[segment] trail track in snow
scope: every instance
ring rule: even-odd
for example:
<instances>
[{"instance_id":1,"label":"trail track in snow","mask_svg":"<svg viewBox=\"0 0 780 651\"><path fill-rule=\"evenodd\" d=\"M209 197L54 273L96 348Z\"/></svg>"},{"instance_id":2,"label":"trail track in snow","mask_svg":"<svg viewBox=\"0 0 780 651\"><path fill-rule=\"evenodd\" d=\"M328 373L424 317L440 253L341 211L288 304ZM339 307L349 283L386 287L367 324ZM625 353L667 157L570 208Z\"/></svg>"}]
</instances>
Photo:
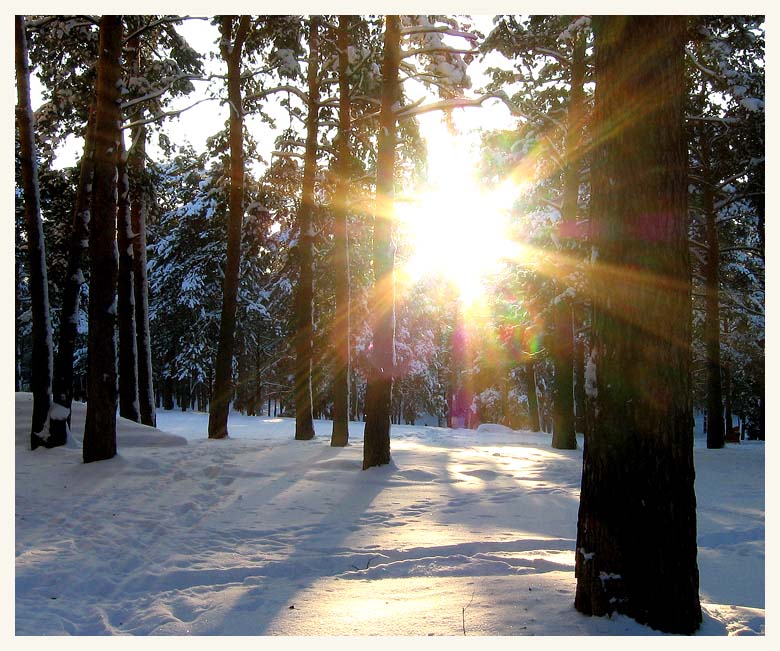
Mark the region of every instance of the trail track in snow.
<instances>
[{"instance_id":1,"label":"trail track in snow","mask_svg":"<svg viewBox=\"0 0 780 651\"><path fill-rule=\"evenodd\" d=\"M17 398L16 582L17 634L462 635L464 625L468 634L653 634L626 618L585 618L574 611L574 551L581 451L552 451L547 435L512 432L469 432L420 427L393 428L393 464L362 472L361 424L352 424L350 446L342 449L329 447L330 423L317 423L318 438L307 442L293 441L290 420L231 416L232 438L218 442L205 439L206 414L159 413L159 427L190 440L182 446L159 434L162 444L127 445L114 460L83 465L78 445L54 451L24 449L26 423ZM713 605L705 623L705 634L761 632L764 604L742 602L733 610ZM741 552L760 542L760 560L763 565L763 516L746 516L742 507L739 515L751 521L738 538L732 528L703 533L713 550L736 544Z\"/></svg>"}]
</instances>

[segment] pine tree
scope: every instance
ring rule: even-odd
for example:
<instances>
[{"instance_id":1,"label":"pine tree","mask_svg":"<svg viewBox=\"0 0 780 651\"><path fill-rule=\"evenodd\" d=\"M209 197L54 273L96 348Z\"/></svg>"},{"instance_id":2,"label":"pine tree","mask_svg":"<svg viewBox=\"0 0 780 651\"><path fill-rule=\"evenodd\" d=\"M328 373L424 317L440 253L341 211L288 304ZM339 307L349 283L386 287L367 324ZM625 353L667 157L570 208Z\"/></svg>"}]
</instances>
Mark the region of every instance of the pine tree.
<instances>
[{"instance_id":1,"label":"pine tree","mask_svg":"<svg viewBox=\"0 0 780 651\"><path fill-rule=\"evenodd\" d=\"M90 209L93 168L95 113L93 108L90 112L85 138L84 151L80 164L78 185L73 208L67 268L65 274L62 303L60 315L58 343L54 366L53 385L53 402L61 408L52 410L49 426L51 435L62 440L66 439L70 424L70 418L73 395L74 367L74 355L78 330L81 288L84 283L83 267L85 254L88 246Z\"/></svg>"},{"instance_id":2,"label":"pine tree","mask_svg":"<svg viewBox=\"0 0 780 651\"><path fill-rule=\"evenodd\" d=\"M232 371L239 268L241 235L244 207L243 106L241 92L241 60L243 47L251 25L249 16L222 16L220 27L222 38L220 45L222 55L228 66L227 86L230 111L230 191L227 257L224 274L222 315L220 325L213 392L208 426L209 438L221 439L228 436L227 422L232 392Z\"/></svg>"},{"instance_id":3,"label":"pine tree","mask_svg":"<svg viewBox=\"0 0 780 651\"><path fill-rule=\"evenodd\" d=\"M298 280L295 296L295 317L294 346L296 355L294 381L295 419L296 423L295 436L296 440L309 440L315 436L312 414L313 317L313 253L315 194L315 177L317 169L317 147L319 124L319 34L320 16L311 16L309 20L309 49L307 75L308 84L304 165L300 205L297 216L298 239L296 245L296 254L298 266Z\"/></svg>"},{"instance_id":4,"label":"pine tree","mask_svg":"<svg viewBox=\"0 0 780 651\"><path fill-rule=\"evenodd\" d=\"M348 200L350 165L350 133L351 129L350 102L350 87L348 75L349 59L349 36L350 16L342 15L338 19L337 37L339 96L339 128L337 139L336 189L334 193L334 251L332 257L336 314L332 325L335 365L333 384L333 425L331 439L331 446L345 446L348 442L350 355L350 273L349 269Z\"/></svg>"},{"instance_id":5,"label":"pine tree","mask_svg":"<svg viewBox=\"0 0 780 651\"><path fill-rule=\"evenodd\" d=\"M376 202L374 210L373 247L374 286L371 302L373 342L366 393L366 420L364 430L364 446L363 469L390 463L390 438L392 381L395 360L394 341L395 320L394 305L394 247L392 239L392 220L395 162L396 120L394 105L399 99L398 73L400 62L400 17L388 14L385 19L384 56L382 71L382 93L377 158Z\"/></svg>"},{"instance_id":6,"label":"pine tree","mask_svg":"<svg viewBox=\"0 0 780 651\"><path fill-rule=\"evenodd\" d=\"M686 143L683 130L685 17L600 17L593 22L596 39L596 83L592 185L595 262L592 281L594 350L591 357L596 369L596 422L585 442L576 552L576 610L589 615L624 614L661 631L688 634L697 630L702 618L699 604L690 379L690 270L686 216Z\"/></svg>"},{"instance_id":7,"label":"pine tree","mask_svg":"<svg viewBox=\"0 0 780 651\"><path fill-rule=\"evenodd\" d=\"M53 439L46 427L52 400L53 349L49 307L46 255L41 216L35 140L35 130L30 98L30 78L24 16L15 15L15 57L17 92L16 121L20 146L21 169L25 204L25 212L32 320L32 341L31 384L33 395L33 414L31 426L31 447L35 450L39 446L52 447L64 444L64 439L58 432Z\"/></svg>"},{"instance_id":8,"label":"pine tree","mask_svg":"<svg viewBox=\"0 0 780 651\"><path fill-rule=\"evenodd\" d=\"M148 200L143 186L146 133L146 126L140 125L133 128L132 139L135 143L128 162L131 177L130 194L133 259L133 280L136 333L138 398L139 398L140 423L154 427L156 423L149 316L149 302L147 260L147 242L146 227L148 211Z\"/></svg>"},{"instance_id":9,"label":"pine tree","mask_svg":"<svg viewBox=\"0 0 780 651\"><path fill-rule=\"evenodd\" d=\"M119 86L121 46L123 33L121 16L106 15L100 18L100 54L97 67L95 141L91 218L89 230L90 282L88 352L88 400L83 445L84 463L112 458L116 453L117 365L116 318L116 295L118 264L116 240L117 185L116 181L120 134Z\"/></svg>"},{"instance_id":10,"label":"pine tree","mask_svg":"<svg viewBox=\"0 0 780 651\"><path fill-rule=\"evenodd\" d=\"M138 389L138 359L134 281L133 272L133 235L130 210L130 184L127 166L127 154L125 150L123 138L120 137L117 167L117 240L118 262L117 301L119 405L119 416L136 422L140 421Z\"/></svg>"}]
</instances>

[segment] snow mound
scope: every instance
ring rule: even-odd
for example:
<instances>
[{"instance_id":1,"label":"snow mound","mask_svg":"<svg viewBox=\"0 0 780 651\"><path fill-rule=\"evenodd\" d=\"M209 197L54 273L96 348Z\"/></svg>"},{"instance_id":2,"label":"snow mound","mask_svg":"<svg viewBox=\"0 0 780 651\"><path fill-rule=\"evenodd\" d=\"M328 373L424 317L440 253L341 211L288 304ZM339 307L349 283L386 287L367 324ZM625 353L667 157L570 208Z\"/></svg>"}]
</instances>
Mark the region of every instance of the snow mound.
<instances>
[{"instance_id":1,"label":"snow mound","mask_svg":"<svg viewBox=\"0 0 780 651\"><path fill-rule=\"evenodd\" d=\"M187 438L173 434L117 416L117 445L119 449L129 447L169 447L187 445ZM16 393L16 419L15 423L16 445L29 448L30 426L32 416L33 398L32 393ZM71 431L67 446L73 448L82 448L86 411L86 403L72 402Z\"/></svg>"},{"instance_id":2,"label":"snow mound","mask_svg":"<svg viewBox=\"0 0 780 651\"><path fill-rule=\"evenodd\" d=\"M513 433L516 431L504 425L493 423L483 423L478 426L476 431L482 433Z\"/></svg>"}]
</instances>

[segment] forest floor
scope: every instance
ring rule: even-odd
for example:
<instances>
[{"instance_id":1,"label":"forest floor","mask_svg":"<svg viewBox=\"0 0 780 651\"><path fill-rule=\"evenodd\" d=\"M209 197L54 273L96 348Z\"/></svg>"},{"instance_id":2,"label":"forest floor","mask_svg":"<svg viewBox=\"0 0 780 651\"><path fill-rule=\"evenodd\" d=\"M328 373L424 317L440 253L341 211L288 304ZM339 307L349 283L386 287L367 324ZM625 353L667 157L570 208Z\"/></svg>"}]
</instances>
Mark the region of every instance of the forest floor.
<instances>
[{"instance_id":1,"label":"forest floor","mask_svg":"<svg viewBox=\"0 0 780 651\"><path fill-rule=\"evenodd\" d=\"M537 635L659 635L624 616L589 618L574 611L574 555L582 450L552 450L549 435L488 426L476 431L414 426L392 427L392 464L362 472L362 423L351 423L349 447L330 448L330 422L317 421L314 441L293 441L294 421L281 418L230 416L228 440L207 440L207 413L159 411L157 430L119 419L117 457L86 465L80 462L85 406L74 404L73 434L67 448L28 450L31 394L16 394L15 519L15 631L17 635L329 635L488 636ZM698 437L695 450L700 582L704 620L699 635L765 634L765 448L763 442L745 442L710 451Z\"/></svg>"}]
</instances>

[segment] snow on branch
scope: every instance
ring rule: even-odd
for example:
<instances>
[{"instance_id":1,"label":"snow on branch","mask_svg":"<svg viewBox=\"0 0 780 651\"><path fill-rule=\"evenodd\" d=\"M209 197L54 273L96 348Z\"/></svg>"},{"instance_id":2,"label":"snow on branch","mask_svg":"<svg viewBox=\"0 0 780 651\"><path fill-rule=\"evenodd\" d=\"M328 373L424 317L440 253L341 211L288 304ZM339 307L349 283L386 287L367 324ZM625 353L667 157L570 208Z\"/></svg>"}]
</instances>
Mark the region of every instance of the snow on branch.
<instances>
[{"instance_id":1,"label":"snow on branch","mask_svg":"<svg viewBox=\"0 0 780 651\"><path fill-rule=\"evenodd\" d=\"M685 47L685 51L694 66L704 74L717 80L724 81L721 75L705 66L698 61L695 55L689 47Z\"/></svg>"},{"instance_id":2,"label":"snow on branch","mask_svg":"<svg viewBox=\"0 0 780 651\"><path fill-rule=\"evenodd\" d=\"M186 111L194 107L203 102L215 100L219 98L208 97L197 101L188 106L178 110L157 113L149 118L142 120L133 121L122 126L122 129L127 129L156 122L168 117L177 117Z\"/></svg>"},{"instance_id":3,"label":"snow on branch","mask_svg":"<svg viewBox=\"0 0 780 651\"><path fill-rule=\"evenodd\" d=\"M308 104L308 94L295 86L289 85L282 85L254 93L246 96L244 100L251 100L262 99L278 92L287 92L295 95L305 103Z\"/></svg>"},{"instance_id":4,"label":"snow on branch","mask_svg":"<svg viewBox=\"0 0 780 651\"><path fill-rule=\"evenodd\" d=\"M396 112L397 119L405 119L429 112L441 110L445 111L458 108L481 107L486 100L496 96L494 93L489 93L476 98L455 98L443 100L425 105L420 105L419 101L414 105L404 107Z\"/></svg>"},{"instance_id":5,"label":"snow on branch","mask_svg":"<svg viewBox=\"0 0 780 651\"><path fill-rule=\"evenodd\" d=\"M686 115L686 120L717 123L726 126L738 124L742 121L740 118L732 117L725 117L709 116L699 115L701 116Z\"/></svg>"},{"instance_id":6,"label":"snow on branch","mask_svg":"<svg viewBox=\"0 0 780 651\"><path fill-rule=\"evenodd\" d=\"M460 37L468 40L473 43L476 42L477 38L475 34L455 29L451 27L447 26L419 25L414 25L401 28L401 35L407 35L425 33L439 33L452 36Z\"/></svg>"},{"instance_id":7,"label":"snow on branch","mask_svg":"<svg viewBox=\"0 0 780 651\"><path fill-rule=\"evenodd\" d=\"M159 97L169 90L176 82L184 80L193 81L208 81L212 79L212 77L204 77L186 74L181 74L169 80L166 85L148 93L140 97L134 98L123 103L119 106L123 111L136 105Z\"/></svg>"},{"instance_id":8,"label":"snow on branch","mask_svg":"<svg viewBox=\"0 0 780 651\"><path fill-rule=\"evenodd\" d=\"M747 175L750 171L754 167L765 162L765 158L762 157L757 159L751 159L747 165L740 171L733 174L729 177L718 184L716 189L720 190L742 177Z\"/></svg>"},{"instance_id":9,"label":"snow on branch","mask_svg":"<svg viewBox=\"0 0 780 651\"><path fill-rule=\"evenodd\" d=\"M208 20L208 17L202 16L190 16L166 16L142 26L124 38L123 44L127 44L132 39L141 35L154 27L165 24L177 23L183 20L187 20L191 19L198 20Z\"/></svg>"},{"instance_id":10,"label":"snow on branch","mask_svg":"<svg viewBox=\"0 0 780 651\"><path fill-rule=\"evenodd\" d=\"M429 47L406 51L401 54L402 59L420 55L433 54L450 54L471 55L475 55L479 54L479 50L475 49L459 49L443 46L445 47Z\"/></svg>"},{"instance_id":11,"label":"snow on branch","mask_svg":"<svg viewBox=\"0 0 780 651\"><path fill-rule=\"evenodd\" d=\"M560 52L546 48L540 47L532 48L536 53L553 58L563 65L568 67L571 63L571 60Z\"/></svg>"}]
</instances>

